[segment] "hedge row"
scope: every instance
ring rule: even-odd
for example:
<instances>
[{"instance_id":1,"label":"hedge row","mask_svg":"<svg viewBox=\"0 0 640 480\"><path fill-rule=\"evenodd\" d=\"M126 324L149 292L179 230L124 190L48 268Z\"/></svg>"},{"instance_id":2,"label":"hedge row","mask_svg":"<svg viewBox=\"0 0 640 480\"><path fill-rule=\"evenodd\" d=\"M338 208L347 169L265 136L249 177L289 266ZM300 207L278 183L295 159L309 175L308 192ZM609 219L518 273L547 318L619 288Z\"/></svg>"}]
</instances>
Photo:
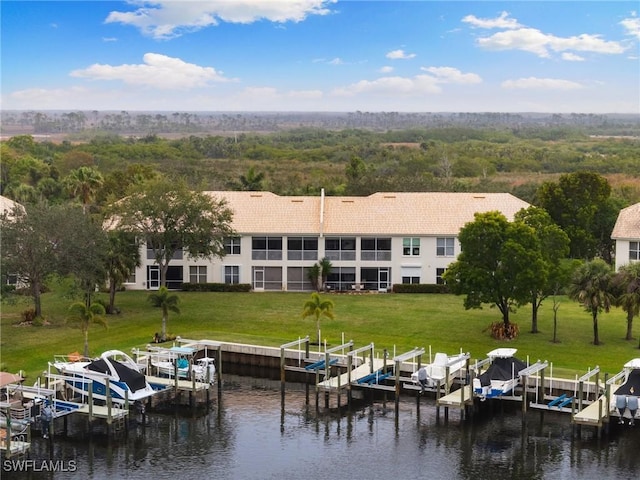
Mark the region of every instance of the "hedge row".
<instances>
[{"instance_id":1,"label":"hedge row","mask_svg":"<svg viewBox=\"0 0 640 480\"><path fill-rule=\"evenodd\" d=\"M182 283L182 291L201 292L249 292L252 288L250 284L237 284L215 283Z\"/></svg>"},{"instance_id":2,"label":"hedge row","mask_svg":"<svg viewBox=\"0 0 640 480\"><path fill-rule=\"evenodd\" d=\"M393 292L396 293L449 293L449 290L446 285L442 284L393 284Z\"/></svg>"}]
</instances>

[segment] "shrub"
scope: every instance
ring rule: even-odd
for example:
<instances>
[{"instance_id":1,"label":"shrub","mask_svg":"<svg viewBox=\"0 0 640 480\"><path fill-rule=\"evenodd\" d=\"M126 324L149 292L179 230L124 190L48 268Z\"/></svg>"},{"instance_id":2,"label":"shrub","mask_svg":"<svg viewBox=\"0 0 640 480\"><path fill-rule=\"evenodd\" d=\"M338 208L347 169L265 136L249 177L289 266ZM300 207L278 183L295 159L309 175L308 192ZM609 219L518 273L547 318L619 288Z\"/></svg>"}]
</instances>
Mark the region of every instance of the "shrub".
<instances>
[{"instance_id":1,"label":"shrub","mask_svg":"<svg viewBox=\"0 0 640 480\"><path fill-rule=\"evenodd\" d=\"M396 293L449 293L447 285L441 284L393 284L393 292Z\"/></svg>"},{"instance_id":2,"label":"shrub","mask_svg":"<svg viewBox=\"0 0 640 480\"><path fill-rule=\"evenodd\" d=\"M491 323L491 325L484 331L489 330L492 337L498 340L511 340L516 338L519 334L519 328L517 324L512 322L506 327L503 321Z\"/></svg>"},{"instance_id":3,"label":"shrub","mask_svg":"<svg viewBox=\"0 0 640 480\"><path fill-rule=\"evenodd\" d=\"M36 313L35 309L31 308L22 312L21 316L23 324L24 323L33 323L36 318Z\"/></svg>"},{"instance_id":4,"label":"shrub","mask_svg":"<svg viewBox=\"0 0 640 480\"><path fill-rule=\"evenodd\" d=\"M182 283L182 291L199 292L247 292L251 291L251 284L237 284L215 283Z\"/></svg>"}]
</instances>

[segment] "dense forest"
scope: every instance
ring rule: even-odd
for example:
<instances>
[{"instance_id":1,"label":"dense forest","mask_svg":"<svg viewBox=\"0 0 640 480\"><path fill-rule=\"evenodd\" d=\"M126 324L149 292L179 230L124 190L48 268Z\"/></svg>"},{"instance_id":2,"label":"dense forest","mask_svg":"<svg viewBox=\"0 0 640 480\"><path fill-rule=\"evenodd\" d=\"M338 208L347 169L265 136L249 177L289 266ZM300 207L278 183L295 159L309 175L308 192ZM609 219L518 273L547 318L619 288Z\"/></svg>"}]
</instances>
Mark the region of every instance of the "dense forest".
<instances>
[{"instance_id":1,"label":"dense forest","mask_svg":"<svg viewBox=\"0 0 640 480\"><path fill-rule=\"evenodd\" d=\"M267 190L284 195L315 194L324 188L328 195L365 195L378 191L507 191L534 204L538 185L563 173L590 171L607 177L621 206L640 201L640 116L499 114L409 114L396 113L304 114L297 113L251 114L169 114L77 112L4 112L0 193L23 203L41 197L56 201L70 197L64 179L81 167L93 167L103 178L96 204L121 196L131 183L157 173L183 178L195 188L210 190Z\"/></svg>"}]
</instances>

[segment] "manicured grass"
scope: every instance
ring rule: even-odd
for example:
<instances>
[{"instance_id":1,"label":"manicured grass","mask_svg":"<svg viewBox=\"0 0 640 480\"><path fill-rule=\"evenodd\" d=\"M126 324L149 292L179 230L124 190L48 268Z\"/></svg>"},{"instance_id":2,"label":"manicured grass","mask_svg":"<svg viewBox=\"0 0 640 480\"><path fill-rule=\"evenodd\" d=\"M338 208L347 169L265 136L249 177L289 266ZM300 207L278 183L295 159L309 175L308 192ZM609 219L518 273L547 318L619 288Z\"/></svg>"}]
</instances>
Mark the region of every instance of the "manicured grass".
<instances>
[{"instance_id":1,"label":"manicured grass","mask_svg":"<svg viewBox=\"0 0 640 480\"><path fill-rule=\"evenodd\" d=\"M552 343L552 301L548 299L540 311L539 334L530 334L530 306L522 307L511 319L520 326L520 337L509 342L493 340L486 330L489 324L500 319L499 312L493 308L466 311L462 305L462 297L438 294L366 294L358 295L322 294L335 302L335 320L321 319L322 339L334 346L352 339L356 348L373 342L379 354L386 348L391 355L403 353L417 347L450 353L470 352L473 359L484 359L488 351L500 347L518 348L518 358L553 362L553 375L571 378L599 365L603 371L614 375L629 360L640 356L637 340L625 342L626 314L618 308L600 315L599 323L601 346L594 346L591 316L576 303L564 298L558 314L558 343ZM315 342L315 318L301 319L302 306L310 293L221 293L179 292L181 314L170 313L168 324L169 333L192 339L205 339L272 346L277 346L308 335ZM13 305L2 304L1 323L1 369L13 372L24 370L31 381L46 369L54 354L64 354L84 349L81 331L64 325L67 309L72 302L53 293L43 296L43 311L49 324L42 326L18 326L20 313L32 305L26 300ZM134 347L144 347L161 328L161 312L147 304L148 291L119 292L115 300L122 313L108 317L109 329L94 325L89 330L89 344L92 356L112 348L129 352ZM640 335L640 319L636 318L635 335Z\"/></svg>"}]
</instances>

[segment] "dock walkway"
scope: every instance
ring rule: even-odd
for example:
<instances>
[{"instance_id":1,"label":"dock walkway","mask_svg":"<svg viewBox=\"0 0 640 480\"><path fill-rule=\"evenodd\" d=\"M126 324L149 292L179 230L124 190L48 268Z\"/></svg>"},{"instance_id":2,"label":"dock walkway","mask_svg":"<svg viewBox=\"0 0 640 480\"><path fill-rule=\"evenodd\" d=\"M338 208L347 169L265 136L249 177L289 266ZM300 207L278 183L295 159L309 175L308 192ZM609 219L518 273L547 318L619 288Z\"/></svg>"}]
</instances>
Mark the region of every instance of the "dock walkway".
<instances>
[{"instance_id":1,"label":"dock walkway","mask_svg":"<svg viewBox=\"0 0 640 480\"><path fill-rule=\"evenodd\" d=\"M318 387L330 390L345 388L351 380L351 384L357 384L359 380L364 378L375 372L381 372L385 365L384 360L373 358L373 368L369 360L361 365L351 370L351 372L346 372L338 376L332 377L323 381L319 382ZM391 364L387 363L387 367L392 368Z\"/></svg>"},{"instance_id":2,"label":"dock walkway","mask_svg":"<svg viewBox=\"0 0 640 480\"><path fill-rule=\"evenodd\" d=\"M612 404L614 394L610 393L610 398L608 403L605 395L601 395L598 399L577 413L573 417L573 422L580 425L602 426L610 414L607 410L607 406Z\"/></svg>"}]
</instances>

